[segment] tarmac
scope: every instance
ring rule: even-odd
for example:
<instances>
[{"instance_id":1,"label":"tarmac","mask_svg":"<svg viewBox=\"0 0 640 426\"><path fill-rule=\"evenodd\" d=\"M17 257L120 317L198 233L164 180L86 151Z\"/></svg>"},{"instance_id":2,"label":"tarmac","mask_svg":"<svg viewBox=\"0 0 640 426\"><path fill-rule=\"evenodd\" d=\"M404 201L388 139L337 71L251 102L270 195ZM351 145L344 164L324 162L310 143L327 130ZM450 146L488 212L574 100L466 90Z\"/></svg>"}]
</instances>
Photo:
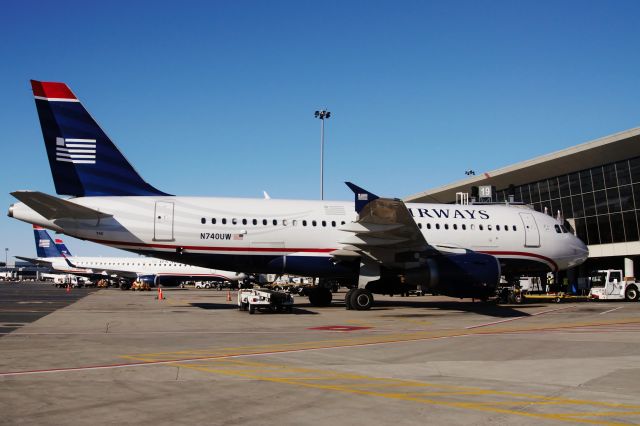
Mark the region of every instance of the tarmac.
<instances>
[{"instance_id":1,"label":"tarmac","mask_svg":"<svg viewBox=\"0 0 640 426\"><path fill-rule=\"evenodd\" d=\"M50 303L50 313L0 329L0 424L142 424L353 425L426 424L442 425L639 424L640 416L640 303L601 302L495 305L436 296L400 297L378 296L371 311L346 311L339 292L329 308L310 307L306 298L298 297L294 313L250 313L237 311L234 301L228 302L226 290L164 289L165 300L156 300L156 292L124 292L116 289L64 291L45 284L0 283L0 321L18 321L16 309L42 309L42 293Z\"/></svg>"}]
</instances>

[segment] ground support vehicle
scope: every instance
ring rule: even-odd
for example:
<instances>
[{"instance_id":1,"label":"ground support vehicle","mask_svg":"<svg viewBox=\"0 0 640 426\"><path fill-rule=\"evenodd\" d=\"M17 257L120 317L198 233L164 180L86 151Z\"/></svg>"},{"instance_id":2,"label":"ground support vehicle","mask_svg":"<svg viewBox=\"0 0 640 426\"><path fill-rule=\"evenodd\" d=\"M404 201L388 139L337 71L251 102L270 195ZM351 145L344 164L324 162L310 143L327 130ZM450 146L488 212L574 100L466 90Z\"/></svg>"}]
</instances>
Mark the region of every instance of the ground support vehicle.
<instances>
[{"instance_id":1,"label":"ground support vehicle","mask_svg":"<svg viewBox=\"0 0 640 426\"><path fill-rule=\"evenodd\" d=\"M591 289L589 293L589 298L600 300L618 300L637 301L640 296L639 285L633 277L623 277L623 270L598 270L591 274L590 279Z\"/></svg>"},{"instance_id":2,"label":"ground support vehicle","mask_svg":"<svg viewBox=\"0 0 640 426\"><path fill-rule=\"evenodd\" d=\"M294 300L290 294L281 291L277 291L261 288L263 289L240 289L238 292L238 298L237 302L239 311L249 311L250 314L254 314L257 309L266 309L274 311L292 312Z\"/></svg>"},{"instance_id":3,"label":"ground support vehicle","mask_svg":"<svg viewBox=\"0 0 640 426\"><path fill-rule=\"evenodd\" d=\"M136 281L131 285L131 290L138 291L150 291L151 289L149 284L143 281Z\"/></svg>"}]
</instances>

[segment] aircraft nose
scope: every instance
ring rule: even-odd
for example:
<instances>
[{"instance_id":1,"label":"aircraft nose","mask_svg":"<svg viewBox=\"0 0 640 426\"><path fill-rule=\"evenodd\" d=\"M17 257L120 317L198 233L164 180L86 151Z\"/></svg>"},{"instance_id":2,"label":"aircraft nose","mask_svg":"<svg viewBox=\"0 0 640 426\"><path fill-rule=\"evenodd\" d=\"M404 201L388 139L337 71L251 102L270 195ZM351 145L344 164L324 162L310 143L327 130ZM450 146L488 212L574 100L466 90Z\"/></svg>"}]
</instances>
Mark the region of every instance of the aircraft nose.
<instances>
[{"instance_id":1,"label":"aircraft nose","mask_svg":"<svg viewBox=\"0 0 640 426\"><path fill-rule=\"evenodd\" d=\"M574 237L574 240L571 246L572 252L573 250L573 255L574 259L571 266L575 266L579 265L583 263L587 260L589 253L589 248L585 245L583 241L576 237Z\"/></svg>"}]
</instances>

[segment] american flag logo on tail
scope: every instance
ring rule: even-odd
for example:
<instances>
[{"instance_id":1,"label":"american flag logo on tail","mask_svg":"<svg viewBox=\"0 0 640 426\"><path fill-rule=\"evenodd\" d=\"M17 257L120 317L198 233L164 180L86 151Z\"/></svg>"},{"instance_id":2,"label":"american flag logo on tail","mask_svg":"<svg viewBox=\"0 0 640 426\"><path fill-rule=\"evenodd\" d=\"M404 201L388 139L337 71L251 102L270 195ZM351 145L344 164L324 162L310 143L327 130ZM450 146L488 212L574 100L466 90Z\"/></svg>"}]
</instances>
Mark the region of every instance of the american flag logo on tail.
<instances>
[{"instance_id":1,"label":"american flag logo on tail","mask_svg":"<svg viewBox=\"0 0 640 426\"><path fill-rule=\"evenodd\" d=\"M68 162L76 164L95 164L96 160L96 139L90 139L68 138L56 137L56 160L60 162Z\"/></svg>"}]
</instances>

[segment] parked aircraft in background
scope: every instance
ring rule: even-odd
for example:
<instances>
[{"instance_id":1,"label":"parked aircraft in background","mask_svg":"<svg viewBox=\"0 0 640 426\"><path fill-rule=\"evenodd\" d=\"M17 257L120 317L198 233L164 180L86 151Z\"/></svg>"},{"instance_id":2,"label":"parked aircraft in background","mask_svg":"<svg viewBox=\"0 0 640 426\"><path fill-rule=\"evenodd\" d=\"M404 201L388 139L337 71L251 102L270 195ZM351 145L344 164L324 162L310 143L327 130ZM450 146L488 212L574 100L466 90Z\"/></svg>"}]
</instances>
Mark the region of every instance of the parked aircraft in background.
<instances>
[{"instance_id":1,"label":"parked aircraft in background","mask_svg":"<svg viewBox=\"0 0 640 426\"><path fill-rule=\"evenodd\" d=\"M61 239L53 240L45 229L34 225L34 234L38 258L16 257L37 264L48 266L59 272L90 277L94 279L107 278L117 278L125 283L120 285L125 289L129 288L132 282L138 280L146 282L152 285L173 286L185 281L236 281L245 279L245 274L199 267L148 257L78 257L62 253L60 246L68 252Z\"/></svg>"},{"instance_id":2,"label":"parked aircraft in background","mask_svg":"<svg viewBox=\"0 0 640 426\"><path fill-rule=\"evenodd\" d=\"M36 105L57 194L75 197L67 200L39 192L19 191L11 193L22 202L10 206L9 216L80 238L146 255L152 255L174 262L259 273L290 274L336 280L353 288L345 298L347 308L369 309L373 302L373 293L401 293L411 287L457 297L487 298L493 294L501 275L513 276L522 273L554 271L580 265L587 257L587 247L552 217L527 208L499 205L406 204L399 199L381 198L348 182L356 202L264 199L214 198L173 196L157 189L143 180L65 84L32 81ZM311 304L325 305L331 302L331 294L327 287L319 286L310 295Z\"/></svg>"}]
</instances>

